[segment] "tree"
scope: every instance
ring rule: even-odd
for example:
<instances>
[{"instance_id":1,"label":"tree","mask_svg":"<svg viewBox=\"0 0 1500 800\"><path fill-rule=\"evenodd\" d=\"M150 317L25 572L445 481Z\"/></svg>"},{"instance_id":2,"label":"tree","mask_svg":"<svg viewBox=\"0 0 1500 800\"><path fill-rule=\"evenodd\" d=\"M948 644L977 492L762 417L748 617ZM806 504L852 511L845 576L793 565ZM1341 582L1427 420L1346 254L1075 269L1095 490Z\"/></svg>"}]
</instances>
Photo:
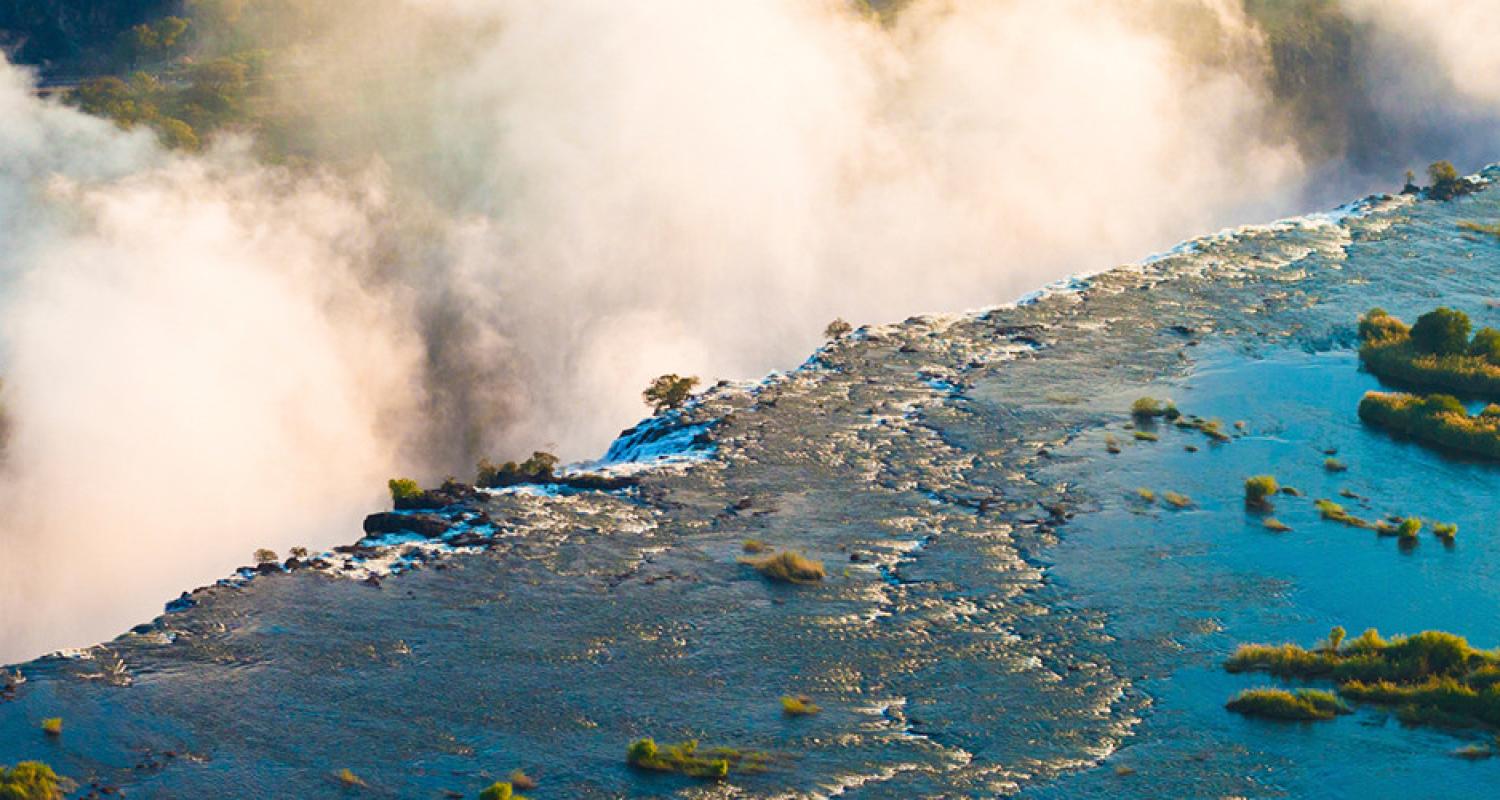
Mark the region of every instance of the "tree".
<instances>
[{"instance_id":1,"label":"tree","mask_svg":"<svg viewBox=\"0 0 1500 800\"><path fill-rule=\"evenodd\" d=\"M1500 330L1488 327L1483 327L1476 332L1468 350L1470 355L1481 357L1495 365L1500 366Z\"/></svg>"},{"instance_id":2,"label":"tree","mask_svg":"<svg viewBox=\"0 0 1500 800\"><path fill-rule=\"evenodd\" d=\"M1436 162L1429 166L1429 176L1432 181L1430 193L1434 198L1441 200L1451 199L1472 189L1466 180L1462 179L1457 170L1451 162L1444 160Z\"/></svg>"},{"instance_id":3,"label":"tree","mask_svg":"<svg viewBox=\"0 0 1500 800\"><path fill-rule=\"evenodd\" d=\"M835 318L825 329L824 333L825 337L832 340L839 339L848 334L853 330L852 326L846 321L841 318Z\"/></svg>"},{"instance_id":4,"label":"tree","mask_svg":"<svg viewBox=\"0 0 1500 800\"><path fill-rule=\"evenodd\" d=\"M693 376L685 377L674 374L668 374L656 378L643 394L644 399L658 414L666 410L680 408L689 398L694 387L698 385L699 379Z\"/></svg>"},{"instance_id":5,"label":"tree","mask_svg":"<svg viewBox=\"0 0 1500 800\"><path fill-rule=\"evenodd\" d=\"M1419 317L1411 329L1410 335L1413 345L1419 352L1440 355L1452 355L1465 353L1469 342L1470 321L1465 313L1445 307L1440 307Z\"/></svg>"},{"instance_id":6,"label":"tree","mask_svg":"<svg viewBox=\"0 0 1500 800\"><path fill-rule=\"evenodd\" d=\"M253 557L258 564L262 564L275 563L279 561L277 554L272 550L265 548L261 548L254 551Z\"/></svg>"},{"instance_id":7,"label":"tree","mask_svg":"<svg viewBox=\"0 0 1500 800\"><path fill-rule=\"evenodd\" d=\"M1336 653L1339 649L1347 634L1345 630L1342 626L1336 626L1331 629L1329 636L1329 650Z\"/></svg>"}]
</instances>

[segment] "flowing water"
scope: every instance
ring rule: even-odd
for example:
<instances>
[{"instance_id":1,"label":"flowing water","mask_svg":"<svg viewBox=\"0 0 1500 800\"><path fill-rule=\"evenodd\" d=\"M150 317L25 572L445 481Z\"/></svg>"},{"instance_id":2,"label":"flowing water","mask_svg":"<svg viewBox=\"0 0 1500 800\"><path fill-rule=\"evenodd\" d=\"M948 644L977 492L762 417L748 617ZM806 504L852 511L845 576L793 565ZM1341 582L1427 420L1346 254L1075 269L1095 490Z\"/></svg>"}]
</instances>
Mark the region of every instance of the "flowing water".
<instances>
[{"instance_id":1,"label":"flowing water","mask_svg":"<svg viewBox=\"0 0 1500 800\"><path fill-rule=\"evenodd\" d=\"M611 450L613 463L671 453L634 488L610 492L550 489L498 492L460 513L461 525L443 542L393 536L352 552L325 554L327 567L227 580L174 603L172 612L100 647L19 666L27 679L0 708L0 763L44 759L88 789L94 781L146 797L470 796L518 766L542 781L531 797L967 797L1428 796L1486 788L1500 782L1500 760L1462 762L1449 752L1476 736L1405 728L1371 709L1320 725L1263 723L1224 712L1224 700L1265 677L1225 675L1221 662L1239 641L1316 641L1333 625L1395 633L1446 628L1484 647L1500 645L1500 558L1493 547L1500 469L1440 456L1360 427L1353 409L1372 381L1351 353L1355 315L1376 303L1407 319L1441 302L1495 325L1500 313L1487 305L1500 263L1500 242L1463 233L1456 221L1500 217L1500 190L1445 203L1381 197L1340 212L1206 237L1147 263L1055 285L1017 306L869 328L827 346L796 371L751 386L719 385L692 408L649 421ZM642 735L769 752L768 769L717 783L639 772L624 764L626 744ZM1349 490L1357 514L1416 513L1461 525L1451 548L1428 536L1415 548L1318 520L1311 501ZM1186 412L1224 419L1233 440L1212 445L1200 434L1163 428L1159 442L1137 442L1123 426L1138 395L1172 396ZM826 563L829 577L815 586L772 585L741 561L747 538L801 551ZM1243 477L1269 472L1308 495L1277 499L1277 515L1295 530L1273 535L1241 504ZM1194 508L1172 512L1131 499L1139 486L1193 496ZM806 693L823 712L787 718L777 699ZM1323 451L1336 448L1349 471L1326 473ZM63 737L43 737L41 718L64 717ZM343 788L334 773L347 767L367 785Z\"/></svg>"}]
</instances>

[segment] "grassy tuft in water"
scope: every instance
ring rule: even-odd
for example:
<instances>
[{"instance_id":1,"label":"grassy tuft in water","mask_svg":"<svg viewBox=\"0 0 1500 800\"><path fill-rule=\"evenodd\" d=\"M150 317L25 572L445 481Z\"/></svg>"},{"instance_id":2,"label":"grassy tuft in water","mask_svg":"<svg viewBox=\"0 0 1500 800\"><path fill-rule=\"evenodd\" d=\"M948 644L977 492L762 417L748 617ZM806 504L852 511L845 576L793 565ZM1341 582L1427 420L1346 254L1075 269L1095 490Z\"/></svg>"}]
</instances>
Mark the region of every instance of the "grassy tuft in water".
<instances>
[{"instance_id":1,"label":"grassy tuft in water","mask_svg":"<svg viewBox=\"0 0 1500 800\"><path fill-rule=\"evenodd\" d=\"M810 584L823 580L826 574L824 566L821 562L808 558L796 551L787 550L762 559L748 559L743 562L753 567L763 575L775 581L799 584Z\"/></svg>"},{"instance_id":2,"label":"grassy tuft in water","mask_svg":"<svg viewBox=\"0 0 1500 800\"><path fill-rule=\"evenodd\" d=\"M53 737L57 737L61 735L63 730L63 722L62 718L47 718L42 721L41 726L42 731L47 735Z\"/></svg>"},{"instance_id":3,"label":"grassy tuft in water","mask_svg":"<svg viewBox=\"0 0 1500 800\"><path fill-rule=\"evenodd\" d=\"M1403 723L1452 726L1473 725L1500 727L1500 653L1475 649L1463 638L1446 632L1430 631L1385 641L1374 628L1345 643L1341 629L1336 629L1326 645L1311 650L1294 645L1242 645L1224 665L1229 672L1263 672L1286 678L1322 678L1337 682L1339 694L1348 700L1395 707Z\"/></svg>"},{"instance_id":4,"label":"grassy tuft in water","mask_svg":"<svg viewBox=\"0 0 1500 800\"><path fill-rule=\"evenodd\" d=\"M1329 720L1340 714L1351 713L1349 707L1331 692L1312 689L1300 689L1293 691L1275 688L1261 688L1242 691L1226 704L1227 709L1244 715L1286 720Z\"/></svg>"},{"instance_id":5,"label":"grassy tuft in water","mask_svg":"<svg viewBox=\"0 0 1500 800\"><path fill-rule=\"evenodd\" d=\"M822 709L806 696L783 696L780 700L784 713L788 716L805 716L818 714Z\"/></svg>"},{"instance_id":6,"label":"grassy tuft in water","mask_svg":"<svg viewBox=\"0 0 1500 800\"><path fill-rule=\"evenodd\" d=\"M514 785L510 782L495 782L481 792L478 800L527 800L524 796L516 794Z\"/></svg>"},{"instance_id":7,"label":"grassy tuft in water","mask_svg":"<svg viewBox=\"0 0 1500 800\"><path fill-rule=\"evenodd\" d=\"M627 764L640 769L681 774L691 777L718 780L726 778L732 770L738 772L752 772L763 771L769 759L768 754L720 747L700 750L698 740L689 740L678 744L659 746L652 738L643 738L631 744L627 751Z\"/></svg>"},{"instance_id":8,"label":"grassy tuft in water","mask_svg":"<svg viewBox=\"0 0 1500 800\"><path fill-rule=\"evenodd\" d=\"M1279 491L1279 486L1275 478L1269 475L1258 475L1246 480L1244 486L1246 507L1251 509L1266 510L1271 509L1271 498Z\"/></svg>"},{"instance_id":9,"label":"grassy tuft in water","mask_svg":"<svg viewBox=\"0 0 1500 800\"><path fill-rule=\"evenodd\" d=\"M1171 491L1165 491L1161 496L1164 502L1176 509L1184 509L1192 507L1194 503L1192 499L1186 495Z\"/></svg>"},{"instance_id":10,"label":"grassy tuft in water","mask_svg":"<svg viewBox=\"0 0 1500 800\"><path fill-rule=\"evenodd\" d=\"M47 764L33 761L19 763L10 769L0 764L0 800L63 800L64 782Z\"/></svg>"}]
</instances>

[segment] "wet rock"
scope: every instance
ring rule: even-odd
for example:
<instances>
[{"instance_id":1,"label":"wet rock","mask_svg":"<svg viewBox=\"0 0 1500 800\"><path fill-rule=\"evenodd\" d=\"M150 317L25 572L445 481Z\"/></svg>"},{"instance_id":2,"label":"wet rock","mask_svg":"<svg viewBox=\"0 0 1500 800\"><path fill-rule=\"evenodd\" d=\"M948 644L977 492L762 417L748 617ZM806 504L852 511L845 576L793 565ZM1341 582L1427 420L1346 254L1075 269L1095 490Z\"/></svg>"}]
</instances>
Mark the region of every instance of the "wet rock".
<instances>
[{"instance_id":1,"label":"wet rock","mask_svg":"<svg viewBox=\"0 0 1500 800\"><path fill-rule=\"evenodd\" d=\"M411 532L427 538L437 538L448 532L455 525L452 521L431 514L401 514L393 512L379 512L366 517L362 527L366 534L372 535Z\"/></svg>"}]
</instances>

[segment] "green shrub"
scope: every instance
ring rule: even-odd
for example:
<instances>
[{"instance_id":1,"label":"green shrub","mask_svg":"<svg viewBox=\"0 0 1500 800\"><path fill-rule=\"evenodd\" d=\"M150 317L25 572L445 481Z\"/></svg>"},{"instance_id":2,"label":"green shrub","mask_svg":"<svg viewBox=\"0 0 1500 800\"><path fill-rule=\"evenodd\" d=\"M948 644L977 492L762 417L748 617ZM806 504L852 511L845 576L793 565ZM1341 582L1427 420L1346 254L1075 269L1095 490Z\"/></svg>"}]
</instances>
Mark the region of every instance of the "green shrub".
<instances>
[{"instance_id":1,"label":"green shrub","mask_svg":"<svg viewBox=\"0 0 1500 800\"><path fill-rule=\"evenodd\" d=\"M1388 314L1383 308L1373 308L1360 317L1358 324L1358 334L1361 342L1378 342L1392 340L1406 340L1409 336L1409 328L1400 320Z\"/></svg>"},{"instance_id":2,"label":"green shrub","mask_svg":"<svg viewBox=\"0 0 1500 800\"><path fill-rule=\"evenodd\" d=\"M1489 327L1485 327L1478 330L1475 334L1467 349L1468 355L1482 358L1493 365L1500 365L1500 330Z\"/></svg>"},{"instance_id":3,"label":"green shrub","mask_svg":"<svg viewBox=\"0 0 1500 800\"><path fill-rule=\"evenodd\" d=\"M700 382L697 377L685 377L673 374L657 377L643 393L643 398L657 413L682 407L690 396L693 389Z\"/></svg>"},{"instance_id":4,"label":"green shrub","mask_svg":"<svg viewBox=\"0 0 1500 800\"><path fill-rule=\"evenodd\" d=\"M1322 519L1337 522L1352 527L1367 529L1373 527L1369 522L1349 514L1340 504L1327 499L1319 499L1314 501L1314 506L1319 512Z\"/></svg>"},{"instance_id":5,"label":"green shrub","mask_svg":"<svg viewBox=\"0 0 1500 800\"><path fill-rule=\"evenodd\" d=\"M797 551L787 550L759 560L749 560L745 562L767 577L775 581L800 584L809 584L823 580L826 575L824 565L820 562L807 558Z\"/></svg>"},{"instance_id":6,"label":"green shrub","mask_svg":"<svg viewBox=\"0 0 1500 800\"><path fill-rule=\"evenodd\" d=\"M59 717L57 718L48 718L43 720L41 724L41 729L47 735L53 737L57 737L61 735L63 730L63 719Z\"/></svg>"},{"instance_id":7,"label":"green shrub","mask_svg":"<svg viewBox=\"0 0 1500 800\"><path fill-rule=\"evenodd\" d=\"M497 781L482 791L479 796L479 800L526 800L525 796L515 794L513 783L509 782L499 782Z\"/></svg>"},{"instance_id":8,"label":"green shrub","mask_svg":"<svg viewBox=\"0 0 1500 800\"><path fill-rule=\"evenodd\" d=\"M744 553L751 554L758 554L766 552L772 549L772 546L763 541L756 539L746 539L741 546Z\"/></svg>"},{"instance_id":9,"label":"green shrub","mask_svg":"<svg viewBox=\"0 0 1500 800\"><path fill-rule=\"evenodd\" d=\"M1455 538L1458 531L1458 524L1435 522L1432 526L1433 533L1440 538L1451 541Z\"/></svg>"},{"instance_id":10,"label":"green shrub","mask_svg":"<svg viewBox=\"0 0 1500 800\"><path fill-rule=\"evenodd\" d=\"M1154 503L1156 499L1155 493L1149 488L1142 487L1135 490L1134 496L1141 501L1148 504Z\"/></svg>"},{"instance_id":11,"label":"green shrub","mask_svg":"<svg viewBox=\"0 0 1500 800\"><path fill-rule=\"evenodd\" d=\"M1138 419L1145 420L1166 416L1171 406L1170 402L1165 403L1149 396L1142 396L1133 402L1131 409L1131 414Z\"/></svg>"},{"instance_id":12,"label":"green shrub","mask_svg":"<svg viewBox=\"0 0 1500 800\"><path fill-rule=\"evenodd\" d=\"M825 338L832 340L840 339L853 331L852 325L841 318L837 318L828 324L824 331Z\"/></svg>"},{"instance_id":13,"label":"green shrub","mask_svg":"<svg viewBox=\"0 0 1500 800\"><path fill-rule=\"evenodd\" d=\"M727 777L731 769L745 772L762 771L770 756L757 752L744 752L730 748L716 748L700 751L696 739L660 748L653 739L645 738L632 743L627 750L627 764L640 769L676 773L698 778L721 779Z\"/></svg>"},{"instance_id":14,"label":"green shrub","mask_svg":"<svg viewBox=\"0 0 1500 800\"><path fill-rule=\"evenodd\" d=\"M475 485L482 488L501 488L526 483L543 483L553 480L556 476L556 469L560 462L559 457L544 451L535 451L529 458L519 464L512 461L497 466L486 459L481 459L477 466Z\"/></svg>"},{"instance_id":15,"label":"green shrub","mask_svg":"<svg viewBox=\"0 0 1500 800\"><path fill-rule=\"evenodd\" d=\"M1415 517L1408 517L1401 522L1397 528L1397 535L1403 539L1415 539L1420 531L1421 527L1421 521Z\"/></svg>"},{"instance_id":16,"label":"green shrub","mask_svg":"<svg viewBox=\"0 0 1500 800\"><path fill-rule=\"evenodd\" d=\"M1348 467L1345 463L1333 457L1328 457L1323 463L1324 469L1329 472L1338 473L1347 471Z\"/></svg>"},{"instance_id":17,"label":"green shrub","mask_svg":"<svg viewBox=\"0 0 1500 800\"><path fill-rule=\"evenodd\" d=\"M1246 506L1251 508L1268 509L1271 505L1270 499L1280 490L1275 477L1268 475L1259 475L1247 479L1244 485Z\"/></svg>"},{"instance_id":18,"label":"green shrub","mask_svg":"<svg viewBox=\"0 0 1500 800\"><path fill-rule=\"evenodd\" d=\"M1420 316L1410 330L1409 337L1417 352L1438 355L1457 355L1465 353L1468 346L1471 322L1464 312L1444 307L1440 307Z\"/></svg>"},{"instance_id":19,"label":"green shrub","mask_svg":"<svg viewBox=\"0 0 1500 800\"><path fill-rule=\"evenodd\" d=\"M822 709L805 696L788 696L782 696L780 700L785 716L805 716L819 714Z\"/></svg>"},{"instance_id":20,"label":"green shrub","mask_svg":"<svg viewBox=\"0 0 1500 800\"><path fill-rule=\"evenodd\" d=\"M339 783L347 787L363 787L368 785L349 768L344 768L335 774L335 776Z\"/></svg>"},{"instance_id":21,"label":"green shrub","mask_svg":"<svg viewBox=\"0 0 1500 800\"><path fill-rule=\"evenodd\" d=\"M47 764L33 761L19 763L11 769L0 764L0 800L63 800L63 782Z\"/></svg>"},{"instance_id":22,"label":"green shrub","mask_svg":"<svg viewBox=\"0 0 1500 800\"><path fill-rule=\"evenodd\" d=\"M1226 709L1246 715L1285 720L1329 720L1340 714L1350 713L1349 707L1330 692L1310 689L1299 689L1294 692L1273 688L1243 690L1226 704Z\"/></svg>"},{"instance_id":23,"label":"green shrub","mask_svg":"<svg viewBox=\"0 0 1500 800\"><path fill-rule=\"evenodd\" d=\"M1429 165L1428 173L1432 183L1428 191L1432 198L1445 201L1476 190L1478 186L1461 176L1451 162L1442 160Z\"/></svg>"},{"instance_id":24,"label":"green shrub","mask_svg":"<svg viewBox=\"0 0 1500 800\"><path fill-rule=\"evenodd\" d=\"M395 478L388 481L388 486L393 502L398 502L419 498L425 493L416 481L405 478Z\"/></svg>"},{"instance_id":25,"label":"green shrub","mask_svg":"<svg viewBox=\"0 0 1500 800\"><path fill-rule=\"evenodd\" d=\"M1290 526L1273 517L1266 517L1262 522L1263 527L1268 530L1275 532L1288 532L1292 530Z\"/></svg>"},{"instance_id":26,"label":"green shrub","mask_svg":"<svg viewBox=\"0 0 1500 800\"><path fill-rule=\"evenodd\" d=\"M254 551L253 557L257 564L272 564L276 563L280 560L274 550L265 548L261 548Z\"/></svg>"},{"instance_id":27,"label":"green shrub","mask_svg":"<svg viewBox=\"0 0 1500 800\"><path fill-rule=\"evenodd\" d=\"M1159 436L1155 433L1141 430L1137 430L1132 433L1135 440L1142 441L1146 441L1155 442L1159 440Z\"/></svg>"}]
</instances>

